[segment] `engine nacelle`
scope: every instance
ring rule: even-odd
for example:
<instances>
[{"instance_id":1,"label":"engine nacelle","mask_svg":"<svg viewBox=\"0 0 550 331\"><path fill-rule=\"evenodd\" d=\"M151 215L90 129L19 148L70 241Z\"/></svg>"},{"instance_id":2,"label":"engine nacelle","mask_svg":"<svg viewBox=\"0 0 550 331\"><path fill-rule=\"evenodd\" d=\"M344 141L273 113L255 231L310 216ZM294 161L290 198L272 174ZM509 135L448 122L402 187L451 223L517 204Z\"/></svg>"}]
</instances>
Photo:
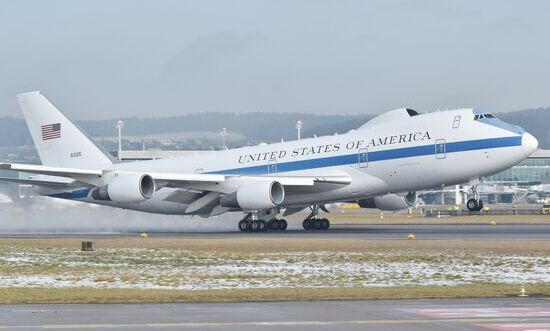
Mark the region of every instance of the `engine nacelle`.
<instances>
[{"instance_id":1,"label":"engine nacelle","mask_svg":"<svg viewBox=\"0 0 550 331\"><path fill-rule=\"evenodd\" d=\"M137 174L135 175L128 175L117 178L107 185L95 189L92 193L92 198L98 200L111 201L123 203L127 203L140 202L151 198L155 191L155 184L154 179L149 175L143 174L141 175Z\"/></svg>"},{"instance_id":2,"label":"engine nacelle","mask_svg":"<svg viewBox=\"0 0 550 331\"><path fill-rule=\"evenodd\" d=\"M381 196L377 196L372 198L364 199L358 201L359 206L363 208L377 208L381 210L390 211L396 211L406 209L411 207L416 204L417 196L417 192L409 192L405 195L389 194Z\"/></svg>"},{"instance_id":3,"label":"engine nacelle","mask_svg":"<svg viewBox=\"0 0 550 331\"><path fill-rule=\"evenodd\" d=\"M285 194L283 185L276 181L258 181L260 182L253 183L239 187L235 193L223 196L220 200L220 204L225 207L238 208L246 210L257 210L273 208L279 205L283 202Z\"/></svg>"}]
</instances>

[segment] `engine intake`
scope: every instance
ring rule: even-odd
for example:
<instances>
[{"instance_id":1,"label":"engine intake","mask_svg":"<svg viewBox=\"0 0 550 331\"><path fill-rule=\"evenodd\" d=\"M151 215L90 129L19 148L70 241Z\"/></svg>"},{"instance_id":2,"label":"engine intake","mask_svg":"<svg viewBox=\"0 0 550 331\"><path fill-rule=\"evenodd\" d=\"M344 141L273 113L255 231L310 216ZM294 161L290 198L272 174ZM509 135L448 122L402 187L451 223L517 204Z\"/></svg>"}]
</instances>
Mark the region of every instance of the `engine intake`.
<instances>
[{"instance_id":1,"label":"engine intake","mask_svg":"<svg viewBox=\"0 0 550 331\"><path fill-rule=\"evenodd\" d=\"M262 181L255 183L246 185L239 187L237 191L231 194L221 197L220 204L225 207L238 208L245 210L256 210L273 208L279 205L283 202L285 195L284 188L282 184L276 181Z\"/></svg>"},{"instance_id":2,"label":"engine intake","mask_svg":"<svg viewBox=\"0 0 550 331\"><path fill-rule=\"evenodd\" d=\"M140 202L151 198L155 191L155 184L154 179L149 175L144 174L140 175L129 175L117 178L107 185L98 188L93 191L91 197L97 200L111 201L125 203Z\"/></svg>"},{"instance_id":3,"label":"engine intake","mask_svg":"<svg viewBox=\"0 0 550 331\"><path fill-rule=\"evenodd\" d=\"M377 208L381 210L390 211L396 211L406 209L415 205L417 198L417 192L408 192L406 195L388 194L382 196L378 196L371 198L364 199L357 201L360 207L365 208Z\"/></svg>"}]
</instances>

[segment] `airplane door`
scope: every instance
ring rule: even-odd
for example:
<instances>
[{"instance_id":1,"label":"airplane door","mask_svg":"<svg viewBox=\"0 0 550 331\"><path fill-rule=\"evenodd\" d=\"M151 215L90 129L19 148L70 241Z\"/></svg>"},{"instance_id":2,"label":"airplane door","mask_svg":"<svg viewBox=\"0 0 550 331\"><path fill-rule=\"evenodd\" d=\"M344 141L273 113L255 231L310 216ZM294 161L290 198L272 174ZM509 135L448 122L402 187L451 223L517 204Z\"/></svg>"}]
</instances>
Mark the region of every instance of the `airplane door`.
<instances>
[{"instance_id":1,"label":"airplane door","mask_svg":"<svg viewBox=\"0 0 550 331\"><path fill-rule=\"evenodd\" d=\"M437 139L435 143L435 153L436 159L445 159L446 157L446 148L445 139Z\"/></svg>"},{"instance_id":2,"label":"airplane door","mask_svg":"<svg viewBox=\"0 0 550 331\"><path fill-rule=\"evenodd\" d=\"M277 161L276 159L272 159L268 161L268 165L267 172L269 174L277 174Z\"/></svg>"},{"instance_id":3,"label":"airplane door","mask_svg":"<svg viewBox=\"0 0 550 331\"><path fill-rule=\"evenodd\" d=\"M360 168L364 168L368 167L368 150L365 148L363 148L359 150L358 155L358 163Z\"/></svg>"}]
</instances>

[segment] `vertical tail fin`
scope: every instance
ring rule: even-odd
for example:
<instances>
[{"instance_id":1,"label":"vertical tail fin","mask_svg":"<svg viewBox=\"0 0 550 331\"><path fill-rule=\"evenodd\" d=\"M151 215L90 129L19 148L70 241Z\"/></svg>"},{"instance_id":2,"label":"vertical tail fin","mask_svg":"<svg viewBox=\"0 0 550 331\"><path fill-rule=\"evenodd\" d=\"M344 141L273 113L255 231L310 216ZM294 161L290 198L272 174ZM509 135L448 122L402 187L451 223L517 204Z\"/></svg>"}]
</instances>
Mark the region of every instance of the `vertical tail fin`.
<instances>
[{"instance_id":1,"label":"vertical tail fin","mask_svg":"<svg viewBox=\"0 0 550 331\"><path fill-rule=\"evenodd\" d=\"M112 158L102 151L99 147L95 145L87 135L73 123L59 110L41 93L37 91L17 95L18 100L33 140L43 165L52 166L89 169L103 169L112 164Z\"/></svg>"}]
</instances>

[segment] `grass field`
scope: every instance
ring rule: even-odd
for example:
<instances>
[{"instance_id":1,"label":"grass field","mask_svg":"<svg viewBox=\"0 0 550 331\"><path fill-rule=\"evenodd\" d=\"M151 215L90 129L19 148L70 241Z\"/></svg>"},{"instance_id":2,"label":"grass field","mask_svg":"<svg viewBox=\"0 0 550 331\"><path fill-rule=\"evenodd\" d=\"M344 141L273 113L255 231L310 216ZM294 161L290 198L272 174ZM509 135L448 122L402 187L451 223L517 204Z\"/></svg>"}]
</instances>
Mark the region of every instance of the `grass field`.
<instances>
[{"instance_id":1,"label":"grass field","mask_svg":"<svg viewBox=\"0 0 550 331\"><path fill-rule=\"evenodd\" d=\"M58 288L0 288L0 304L29 303L108 303L153 302L229 302L250 301L335 300L383 299L458 298L483 297L507 297L520 295L520 287L507 284L475 284L449 287L441 286L400 287L382 288L351 287L347 288L271 288L249 289L202 290L197 291L181 290L150 290L128 289ZM550 284L532 284L525 287L528 296L550 297Z\"/></svg>"},{"instance_id":2,"label":"grass field","mask_svg":"<svg viewBox=\"0 0 550 331\"><path fill-rule=\"evenodd\" d=\"M296 300L390 298L504 296L517 295L522 284L531 295L550 296L550 241L523 241L399 240L320 239L252 237L248 238L198 239L161 237L156 239L154 235L145 240L135 237L86 237L39 239L0 239L0 303L47 302L138 302ZM96 252L80 252L80 241L91 239L96 242Z\"/></svg>"}]
</instances>

